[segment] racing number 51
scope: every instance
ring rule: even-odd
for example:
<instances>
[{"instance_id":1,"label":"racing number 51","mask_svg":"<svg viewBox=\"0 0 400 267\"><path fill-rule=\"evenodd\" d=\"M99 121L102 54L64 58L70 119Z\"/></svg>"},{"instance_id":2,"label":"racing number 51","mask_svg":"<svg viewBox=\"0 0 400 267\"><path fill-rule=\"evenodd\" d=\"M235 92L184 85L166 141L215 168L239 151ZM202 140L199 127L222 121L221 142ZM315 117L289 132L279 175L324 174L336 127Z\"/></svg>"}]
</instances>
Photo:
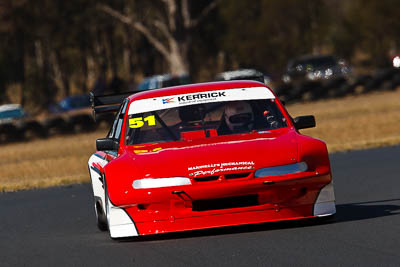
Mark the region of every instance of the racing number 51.
<instances>
[{"instance_id":1,"label":"racing number 51","mask_svg":"<svg viewBox=\"0 0 400 267\"><path fill-rule=\"evenodd\" d=\"M156 124L155 116L153 115L151 115L144 118L142 117L138 117L129 119L129 127L132 128L140 128L144 126L144 122L147 122L148 126L155 126Z\"/></svg>"}]
</instances>

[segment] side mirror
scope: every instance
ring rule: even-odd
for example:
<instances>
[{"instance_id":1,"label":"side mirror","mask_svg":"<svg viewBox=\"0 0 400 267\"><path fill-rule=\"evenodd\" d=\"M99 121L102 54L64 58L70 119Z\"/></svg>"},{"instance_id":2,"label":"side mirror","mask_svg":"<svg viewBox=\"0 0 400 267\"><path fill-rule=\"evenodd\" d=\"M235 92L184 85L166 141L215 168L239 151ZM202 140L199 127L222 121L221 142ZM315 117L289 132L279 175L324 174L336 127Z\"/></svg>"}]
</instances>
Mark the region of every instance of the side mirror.
<instances>
[{"instance_id":1,"label":"side mirror","mask_svg":"<svg viewBox=\"0 0 400 267\"><path fill-rule=\"evenodd\" d=\"M110 138L102 138L96 140L96 147L97 151L113 151L118 150L119 147L118 142Z\"/></svg>"},{"instance_id":2,"label":"side mirror","mask_svg":"<svg viewBox=\"0 0 400 267\"><path fill-rule=\"evenodd\" d=\"M310 115L306 116L300 116L295 118L294 121L295 128L299 130L299 129L312 128L316 126L316 123L315 118L313 115Z\"/></svg>"}]
</instances>

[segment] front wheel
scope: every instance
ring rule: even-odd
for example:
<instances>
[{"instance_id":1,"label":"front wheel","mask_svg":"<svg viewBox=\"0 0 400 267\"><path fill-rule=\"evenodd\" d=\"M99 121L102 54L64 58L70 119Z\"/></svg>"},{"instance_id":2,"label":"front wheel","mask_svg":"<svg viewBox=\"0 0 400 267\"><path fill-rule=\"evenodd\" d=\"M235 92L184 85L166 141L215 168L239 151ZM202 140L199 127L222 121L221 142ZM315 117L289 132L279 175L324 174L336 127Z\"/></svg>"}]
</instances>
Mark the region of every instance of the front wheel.
<instances>
[{"instance_id":1,"label":"front wheel","mask_svg":"<svg viewBox=\"0 0 400 267\"><path fill-rule=\"evenodd\" d=\"M103 209L100 201L96 201L95 204L95 209L97 224L98 229L101 231L107 231L108 229L107 216L104 211Z\"/></svg>"}]
</instances>

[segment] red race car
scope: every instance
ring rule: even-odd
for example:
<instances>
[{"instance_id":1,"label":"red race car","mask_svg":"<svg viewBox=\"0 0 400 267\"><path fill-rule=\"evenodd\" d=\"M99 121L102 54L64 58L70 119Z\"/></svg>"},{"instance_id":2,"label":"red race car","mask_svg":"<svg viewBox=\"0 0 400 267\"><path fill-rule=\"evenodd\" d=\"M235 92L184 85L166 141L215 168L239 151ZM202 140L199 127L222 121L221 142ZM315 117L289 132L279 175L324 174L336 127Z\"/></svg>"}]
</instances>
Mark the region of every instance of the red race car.
<instances>
[{"instance_id":1,"label":"red race car","mask_svg":"<svg viewBox=\"0 0 400 267\"><path fill-rule=\"evenodd\" d=\"M117 238L218 227L335 215L335 200L327 148L324 142L301 134L297 130L316 126L314 116L303 116L292 119L282 104L271 90L262 83L251 81L230 81L187 85L147 91L129 95L91 96L92 104L95 112L117 111L114 123L106 138L96 140L97 152L89 158L89 168L93 189L98 228L109 231L112 238Z\"/></svg>"}]
</instances>

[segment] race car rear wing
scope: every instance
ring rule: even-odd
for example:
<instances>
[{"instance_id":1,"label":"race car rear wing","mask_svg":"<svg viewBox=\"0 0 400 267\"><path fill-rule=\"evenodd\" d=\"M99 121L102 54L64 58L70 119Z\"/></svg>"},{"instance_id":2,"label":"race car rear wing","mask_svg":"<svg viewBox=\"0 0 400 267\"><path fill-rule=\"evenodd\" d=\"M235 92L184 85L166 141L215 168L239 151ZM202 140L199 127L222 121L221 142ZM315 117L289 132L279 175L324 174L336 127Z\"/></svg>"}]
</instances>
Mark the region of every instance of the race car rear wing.
<instances>
[{"instance_id":1,"label":"race car rear wing","mask_svg":"<svg viewBox=\"0 0 400 267\"><path fill-rule=\"evenodd\" d=\"M138 91L132 91L128 92L123 92L118 94L102 95L95 95L93 91L89 93L91 105L93 112L93 116L95 120L96 118L96 114L98 114L114 112L118 111L119 108L123 100L127 97L131 95L140 92Z\"/></svg>"}]
</instances>

